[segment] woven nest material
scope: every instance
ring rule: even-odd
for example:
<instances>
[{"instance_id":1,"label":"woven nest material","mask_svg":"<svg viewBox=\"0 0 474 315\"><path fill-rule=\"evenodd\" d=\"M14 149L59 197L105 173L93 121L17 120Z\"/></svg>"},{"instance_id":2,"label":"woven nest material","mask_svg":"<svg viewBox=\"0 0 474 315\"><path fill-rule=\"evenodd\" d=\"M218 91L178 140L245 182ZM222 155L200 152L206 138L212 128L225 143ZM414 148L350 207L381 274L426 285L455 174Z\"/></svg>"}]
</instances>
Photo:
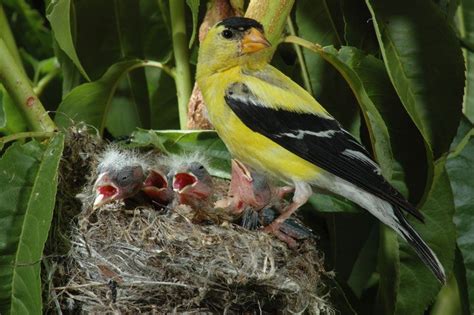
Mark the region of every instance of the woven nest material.
<instances>
[{"instance_id":1,"label":"woven nest material","mask_svg":"<svg viewBox=\"0 0 474 315\"><path fill-rule=\"evenodd\" d=\"M122 313L182 313L243 313L247 314L276 313L296 313L325 314L334 312L327 302L328 297L321 278L325 273L322 259L313 240L306 240L295 250L268 234L258 231L250 231L227 221L219 225L194 224L189 218L190 210L188 206L179 206L168 211L159 211L146 207L127 209L119 202L107 205L96 211L91 211L90 198L83 198L82 211L62 223L62 236L67 238L70 248L65 256L51 256L49 264L57 267L46 276L51 279L48 298L50 309L89 313L115 312ZM83 195L91 190L92 177L84 184ZM85 160L92 165L90 172L94 172L95 159L89 155ZM57 205L66 205L71 209L76 203L63 201ZM59 197L70 198L70 194L62 193ZM50 246L50 251L61 246ZM100 151L101 145L92 146ZM76 157L82 154L69 154ZM77 145L73 151L81 148ZM63 163L69 163L67 159Z\"/></svg>"}]
</instances>

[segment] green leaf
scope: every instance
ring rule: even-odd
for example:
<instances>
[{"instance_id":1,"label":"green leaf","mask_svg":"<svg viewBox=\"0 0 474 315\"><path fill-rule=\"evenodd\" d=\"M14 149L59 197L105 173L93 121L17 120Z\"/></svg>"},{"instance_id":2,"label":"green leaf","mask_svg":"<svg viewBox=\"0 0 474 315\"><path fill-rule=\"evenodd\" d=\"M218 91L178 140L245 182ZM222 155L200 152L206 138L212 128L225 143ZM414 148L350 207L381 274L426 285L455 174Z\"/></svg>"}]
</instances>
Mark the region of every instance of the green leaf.
<instances>
[{"instance_id":1,"label":"green leaf","mask_svg":"<svg viewBox=\"0 0 474 315\"><path fill-rule=\"evenodd\" d=\"M462 315L468 315L472 314L470 310L470 302L469 291L466 276L466 270L464 260L461 252L458 245L455 252L455 260L454 273L458 287L460 303L461 303Z\"/></svg>"},{"instance_id":2,"label":"green leaf","mask_svg":"<svg viewBox=\"0 0 474 315\"><path fill-rule=\"evenodd\" d=\"M445 286L443 286L439 293L433 306L430 311L430 315L459 315L463 314L468 315L471 313L463 313L461 306L461 302L459 297L459 293L458 286L456 281L456 277L450 277L447 282Z\"/></svg>"},{"instance_id":3,"label":"green leaf","mask_svg":"<svg viewBox=\"0 0 474 315\"><path fill-rule=\"evenodd\" d=\"M107 116L110 109L110 104L118 83L121 77L128 72L136 68L145 66L147 62L139 60L129 60L115 64L106 72L102 78L97 81L83 84L73 89L64 99L58 107L56 118L56 123L61 127L69 127L75 121L83 121L97 128L102 133L105 127Z\"/></svg>"},{"instance_id":4,"label":"green leaf","mask_svg":"<svg viewBox=\"0 0 474 315\"><path fill-rule=\"evenodd\" d=\"M22 132L27 130L27 124L18 108L2 85L0 85L0 133L6 135Z\"/></svg>"},{"instance_id":5,"label":"green leaf","mask_svg":"<svg viewBox=\"0 0 474 315\"><path fill-rule=\"evenodd\" d=\"M176 87L174 79L162 70L158 69L154 69L146 68L147 80L149 82L149 86L151 105L151 121L152 129L179 129L179 117L177 105L177 100Z\"/></svg>"},{"instance_id":6,"label":"green leaf","mask_svg":"<svg viewBox=\"0 0 474 315\"><path fill-rule=\"evenodd\" d=\"M200 0L186 0L186 3L189 7L191 9L193 22L193 28L192 33L189 44L189 48L191 48L191 47L194 42L196 36L197 30L198 16L199 10Z\"/></svg>"},{"instance_id":7,"label":"green leaf","mask_svg":"<svg viewBox=\"0 0 474 315\"><path fill-rule=\"evenodd\" d=\"M20 65L22 65L22 61L20 55L15 39L13 35L13 32L11 28L4 9L2 5L0 5L0 31L1 37L11 54L15 61L16 62Z\"/></svg>"},{"instance_id":8,"label":"green leaf","mask_svg":"<svg viewBox=\"0 0 474 315\"><path fill-rule=\"evenodd\" d=\"M373 79L377 72L384 71L380 67L377 59L371 56L367 56L361 51L352 47L343 47L338 51L332 47L324 47L320 55L331 64L339 71L351 88L357 100L366 123L376 159L382 168L382 172L386 178L391 179L394 162L390 144L390 140L387 127L375 105L373 100L384 102L380 95L387 95L386 91L391 89L391 86L381 86L373 83Z\"/></svg>"},{"instance_id":9,"label":"green leaf","mask_svg":"<svg viewBox=\"0 0 474 315\"><path fill-rule=\"evenodd\" d=\"M433 185L428 195L427 201L423 204L420 210L425 216L425 225L410 219L412 224L437 255L444 267L448 277L453 267L456 235L455 228L453 221L454 209L454 202L448 176L445 167L445 160L441 159L435 163L435 171ZM421 261L407 243L404 242L400 244L400 285L398 289L397 303L396 306L397 314L421 314L433 300L439 292L440 285L431 272Z\"/></svg>"},{"instance_id":10,"label":"green leaf","mask_svg":"<svg viewBox=\"0 0 474 315\"><path fill-rule=\"evenodd\" d=\"M378 257L377 265L377 269L380 275L378 294L378 300L375 306L375 314L395 314L395 307L400 279L399 240L395 232L387 226L380 224L380 237Z\"/></svg>"},{"instance_id":11,"label":"green leaf","mask_svg":"<svg viewBox=\"0 0 474 315\"><path fill-rule=\"evenodd\" d=\"M53 42L53 46L55 53L55 55L60 65L62 76L62 91L61 98L64 98L73 88L77 86L83 81L83 77L81 73L75 65L74 63L68 56L59 46L56 40Z\"/></svg>"},{"instance_id":12,"label":"green leaf","mask_svg":"<svg viewBox=\"0 0 474 315\"><path fill-rule=\"evenodd\" d=\"M431 0L406 0L396 1L366 0L372 15L375 28L384 60L392 82L405 108L425 139L429 152L433 153L434 160L438 158L444 153L448 151L450 143L455 135L461 112L464 80L464 63L458 39L443 15Z\"/></svg>"},{"instance_id":13,"label":"green leaf","mask_svg":"<svg viewBox=\"0 0 474 315\"><path fill-rule=\"evenodd\" d=\"M309 199L309 203L319 212L336 213L360 213L364 210L356 205L356 204L348 200L341 197L323 194L315 194Z\"/></svg>"},{"instance_id":14,"label":"green leaf","mask_svg":"<svg viewBox=\"0 0 474 315\"><path fill-rule=\"evenodd\" d=\"M336 70L325 62L322 57L310 51L303 50L304 61L310 81L313 96L348 130L357 137L359 136L360 119L358 110L353 95L344 80ZM344 27L339 27L337 15L333 14L329 7L333 7L336 1L317 0L315 1L297 1L295 5L296 7L296 14L297 34L301 37L311 42L324 46L328 46L332 45L338 47L345 44L344 39L344 34L339 31Z\"/></svg>"},{"instance_id":15,"label":"green leaf","mask_svg":"<svg viewBox=\"0 0 474 315\"><path fill-rule=\"evenodd\" d=\"M57 187L59 161L61 157L64 143L64 134L58 134L45 145L32 141L23 145L16 143L9 147L0 161L0 184L2 188L0 195L0 312L14 314L42 313L42 297L40 275L40 267L44 245L48 235L54 207Z\"/></svg>"},{"instance_id":16,"label":"green leaf","mask_svg":"<svg viewBox=\"0 0 474 315\"><path fill-rule=\"evenodd\" d=\"M458 235L457 242L463 258L466 274L467 284L470 304L474 307L474 227L472 223L474 220L474 193L473 195L474 187L474 127L467 119L463 119L461 124L455 141L452 146L453 152L449 157L447 163L447 168L455 200L456 212L454 218Z\"/></svg>"},{"instance_id":17,"label":"green leaf","mask_svg":"<svg viewBox=\"0 0 474 315\"><path fill-rule=\"evenodd\" d=\"M87 1L77 1L73 3L73 13L76 27L73 32L75 49L83 67L92 80L96 80L103 75L106 70L115 63L125 59L144 59L142 36L143 32L141 20L140 1ZM150 110L146 79L144 69L140 68L127 73L127 83L131 92L128 101L140 117L136 126L150 129ZM150 11L145 14L152 14ZM68 54L73 61L75 60Z\"/></svg>"},{"instance_id":18,"label":"green leaf","mask_svg":"<svg viewBox=\"0 0 474 315\"><path fill-rule=\"evenodd\" d=\"M36 10L25 0L3 0L2 2L5 6L6 11L14 11L9 14L11 16L10 25L18 46L40 59L44 59L50 57L52 54L52 46L51 31L44 25L46 24L41 13Z\"/></svg>"},{"instance_id":19,"label":"green leaf","mask_svg":"<svg viewBox=\"0 0 474 315\"><path fill-rule=\"evenodd\" d=\"M462 0L433 0L433 2L437 4L438 7L444 15L449 24L453 24L455 15L456 15L456 11L461 1Z\"/></svg>"},{"instance_id":20,"label":"green leaf","mask_svg":"<svg viewBox=\"0 0 474 315\"><path fill-rule=\"evenodd\" d=\"M75 11L72 7L71 0L64 0L60 1L52 1L47 10L47 18L51 25L54 35L54 37L59 46L71 60L86 79L90 81L89 77L82 65L76 50L72 25L71 20L75 17L71 17L71 11Z\"/></svg>"},{"instance_id":21,"label":"green leaf","mask_svg":"<svg viewBox=\"0 0 474 315\"><path fill-rule=\"evenodd\" d=\"M358 253L358 256L353 268L349 279L348 280L348 284L353 290L355 295L360 298L363 292L367 287L370 278L373 274L376 269L377 263L377 255L379 239L379 224L373 224L369 235L364 245Z\"/></svg>"},{"instance_id":22,"label":"green leaf","mask_svg":"<svg viewBox=\"0 0 474 315\"><path fill-rule=\"evenodd\" d=\"M471 49L465 49L466 59L466 68L467 72L465 96L464 101L464 112L471 122L474 122L474 51L471 47L474 47L474 1L462 1L461 8L461 14L463 18L463 29L460 31L463 35L463 41L469 45Z\"/></svg>"},{"instance_id":23,"label":"green leaf","mask_svg":"<svg viewBox=\"0 0 474 315\"><path fill-rule=\"evenodd\" d=\"M381 250L385 252L379 255L380 286L379 295L381 299L379 306L383 308L385 314L423 314L426 309L433 301L440 289L440 284L429 269L423 264L413 249L405 242L396 238L394 232L386 228L382 235L382 243ZM445 166L445 160L441 159L435 165L434 180L425 202L419 210L425 215L425 225L409 218L410 222L436 254L446 270L448 276L453 267L455 244L455 228L452 219L454 212L454 202Z\"/></svg>"},{"instance_id":24,"label":"green leaf","mask_svg":"<svg viewBox=\"0 0 474 315\"><path fill-rule=\"evenodd\" d=\"M215 131L205 130L200 131L190 130L165 130L161 131L151 130L139 130L133 133L132 140L132 144L139 147L148 146L153 146L166 153L171 154L190 154L196 152L200 152L209 159L210 163L209 171L211 175L223 178L230 179L230 155L225 146Z\"/></svg>"},{"instance_id":25,"label":"green leaf","mask_svg":"<svg viewBox=\"0 0 474 315\"><path fill-rule=\"evenodd\" d=\"M383 173L386 178L390 179L392 175L392 171L395 163L392 155L388 130L379 112L374 104L374 100L384 102L380 95L387 95L386 90L390 90L392 86L384 86L373 84L372 81L373 73L383 71L375 58L370 56L366 56L358 49L351 47L343 47L338 51L332 46L322 48L307 41L293 36L289 36L286 41L301 45L317 53L334 67L344 78L351 88L358 102L366 124L368 129L376 160L380 163Z\"/></svg>"},{"instance_id":26,"label":"green leaf","mask_svg":"<svg viewBox=\"0 0 474 315\"><path fill-rule=\"evenodd\" d=\"M129 136L140 124L139 118L138 114L132 106L129 106L129 99L122 97L114 97L111 102L109 112L107 115L106 127L113 137L118 138L125 136Z\"/></svg>"},{"instance_id":27,"label":"green leaf","mask_svg":"<svg viewBox=\"0 0 474 315\"><path fill-rule=\"evenodd\" d=\"M156 60L165 63L171 60L172 56L172 38L171 30L169 2L162 0L157 1L150 1L140 2L140 14L143 26L146 31L142 34L143 38L144 52L146 59Z\"/></svg>"}]
</instances>

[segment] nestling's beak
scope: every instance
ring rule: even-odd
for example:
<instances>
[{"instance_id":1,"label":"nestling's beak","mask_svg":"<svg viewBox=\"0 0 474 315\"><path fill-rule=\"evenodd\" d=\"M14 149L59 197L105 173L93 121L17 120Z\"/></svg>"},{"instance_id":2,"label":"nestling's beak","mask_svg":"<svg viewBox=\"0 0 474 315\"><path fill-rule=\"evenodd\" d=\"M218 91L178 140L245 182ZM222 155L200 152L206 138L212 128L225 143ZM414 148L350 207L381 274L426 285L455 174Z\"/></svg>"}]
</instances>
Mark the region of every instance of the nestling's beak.
<instances>
[{"instance_id":1,"label":"nestling's beak","mask_svg":"<svg viewBox=\"0 0 474 315\"><path fill-rule=\"evenodd\" d=\"M199 180L195 175L190 172L181 172L176 174L175 174L173 178L173 182L172 186L174 191L181 195L188 195L198 199L204 199L208 197L212 192L211 187L205 183Z\"/></svg>"},{"instance_id":2,"label":"nestling's beak","mask_svg":"<svg viewBox=\"0 0 474 315\"><path fill-rule=\"evenodd\" d=\"M264 176L260 174L251 172L246 166L236 159L232 159L232 176L229 191L229 195L233 196L237 201L237 209L233 210L237 212L244 209L245 206L249 206L257 210L259 210L270 202L272 197L272 193L269 185Z\"/></svg>"},{"instance_id":3,"label":"nestling's beak","mask_svg":"<svg viewBox=\"0 0 474 315\"><path fill-rule=\"evenodd\" d=\"M182 173L178 173L173 176L173 190L179 193L181 193L185 192L189 190L197 184L198 180L196 176L189 172L180 172Z\"/></svg>"},{"instance_id":4,"label":"nestling's beak","mask_svg":"<svg viewBox=\"0 0 474 315\"><path fill-rule=\"evenodd\" d=\"M237 178L241 178L247 182L251 182L252 181L252 177L249 170L239 161L233 158L231 162L232 166L232 179Z\"/></svg>"},{"instance_id":5,"label":"nestling's beak","mask_svg":"<svg viewBox=\"0 0 474 315\"><path fill-rule=\"evenodd\" d=\"M165 175L156 170L150 170L149 174L145 180L143 185L142 190L147 196L156 201L162 204L166 204L170 201L171 197L171 192L168 185L168 181Z\"/></svg>"},{"instance_id":6,"label":"nestling's beak","mask_svg":"<svg viewBox=\"0 0 474 315\"><path fill-rule=\"evenodd\" d=\"M108 172L105 172L100 174L96 181L94 185L94 191L96 192L96 196L93 205L93 209L95 210L103 205L119 198L120 192L119 188L111 181Z\"/></svg>"},{"instance_id":7,"label":"nestling's beak","mask_svg":"<svg viewBox=\"0 0 474 315\"><path fill-rule=\"evenodd\" d=\"M243 36L242 41L242 50L241 48L242 53L253 53L269 47L271 46L270 42L266 39L262 32L256 28L250 28L250 30Z\"/></svg>"}]
</instances>

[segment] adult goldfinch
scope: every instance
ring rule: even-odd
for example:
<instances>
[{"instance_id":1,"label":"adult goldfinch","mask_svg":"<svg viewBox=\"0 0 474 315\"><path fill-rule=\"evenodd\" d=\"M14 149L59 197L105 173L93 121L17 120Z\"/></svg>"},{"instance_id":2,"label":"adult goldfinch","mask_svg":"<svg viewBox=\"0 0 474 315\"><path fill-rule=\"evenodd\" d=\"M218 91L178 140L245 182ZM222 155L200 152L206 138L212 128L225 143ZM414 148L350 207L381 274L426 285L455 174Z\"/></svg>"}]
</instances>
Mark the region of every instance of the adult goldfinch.
<instances>
[{"instance_id":1,"label":"adult goldfinch","mask_svg":"<svg viewBox=\"0 0 474 315\"><path fill-rule=\"evenodd\" d=\"M295 190L292 202L266 230L273 231L309 198L313 192L311 187L317 187L340 195L357 203L394 230L415 249L421 259L441 282L445 283L446 277L443 267L434 253L411 226L403 215L403 209L422 221L423 217L403 196L384 179L379 168L364 147L347 132L309 93L268 63L264 50L271 45L265 38L262 25L255 20L239 17L233 17L220 22L211 28L201 44L197 69L197 81L206 102L210 120L233 156L257 171L264 171L294 186Z\"/></svg>"}]
</instances>

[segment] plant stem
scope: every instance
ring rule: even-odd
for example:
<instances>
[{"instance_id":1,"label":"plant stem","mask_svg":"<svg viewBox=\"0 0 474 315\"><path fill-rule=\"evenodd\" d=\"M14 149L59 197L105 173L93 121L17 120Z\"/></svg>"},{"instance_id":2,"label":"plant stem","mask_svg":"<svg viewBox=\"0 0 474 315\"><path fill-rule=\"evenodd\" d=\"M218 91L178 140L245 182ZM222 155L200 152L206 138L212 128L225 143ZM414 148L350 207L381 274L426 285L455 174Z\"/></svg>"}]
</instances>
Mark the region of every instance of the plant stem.
<instances>
[{"instance_id":1,"label":"plant stem","mask_svg":"<svg viewBox=\"0 0 474 315\"><path fill-rule=\"evenodd\" d=\"M57 133L55 132L35 131L37 132L24 132L18 133L0 138L0 148L5 144L9 142L21 139L28 138L49 138L53 136L53 135Z\"/></svg>"},{"instance_id":2,"label":"plant stem","mask_svg":"<svg viewBox=\"0 0 474 315\"><path fill-rule=\"evenodd\" d=\"M37 85L33 89L34 93L39 97L42 93L48 84L56 77L60 74L60 69L58 68L56 68L53 70L38 81Z\"/></svg>"},{"instance_id":3,"label":"plant stem","mask_svg":"<svg viewBox=\"0 0 474 315\"><path fill-rule=\"evenodd\" d=\"M3 7L0 1L0 36L4 41L15 61L20 68L22 72L26 75L17 46L13 35L4 11Z\"/></svg>"},{"instance_id":4,"label":"plant stem","mask_svg":"<svg viewBox=\"0 0 474 315\"><path fill-rule=\"evenodd\" d=\"M300 65L303 82L306 90L311 94L313 93L310 79L307 67L306 66L306 62L305 62L301 47L297 44L293 44L293 46L297 55L298 61ZM290 34L296 36L296 31L292 20L290 16L288 16L287 23Z\"/></svg>"},{"instance_id":5,"label":"plant stem","mask_svg":"<svg viewBox=\"0 0 474 315\"><path fill-rule=\"evenodd\" d=\"M265 36L271 43L274 49L268 49L268 58L270 60L279 42L288 17L294 4L294 0L251 0L250 2L245 16L259 21L264 27L265 32Z\"/></svg>"},{"instance_id":6,"label":"plant stem","mask_svg":"<svg viewBox=\"0 0 474 315\"><path fill-rule=\"evenodd\" d=\"M56 130L56 126L46 111L38 98L35 94L28 78L14 59L3 39L0 38L0 82L4 85L10 96L21 110L23 113L32 131L42 131L51 132Z\"/></svg>"},{"instance_id":7,"label":"plant stem","mask_svg":"<svg viewBox=\"0 0 474 315\"><path fill-rule=\"evenodd\" d=\"M175 70L162 63L155 61L147 60L144 65L154 67L159 68L162 70L172 78L175 79Z\"/></svg>"},{"instance_id":8,"label":"plant stem","mask_svg":"<svg viewBox=\"0 0 474 315\"><path fill-rule=\"evenodd\" d=\"M175 76L175 81L177 92L179 115L180 125L181 129L185 129L187 120L187 105L192 91L191 76L189 61L188 41L186 35L186 31L184 5L184 0L169 0L171 21L173 49L174 53L176 67Z\"/></svg>"}]
</instances>

